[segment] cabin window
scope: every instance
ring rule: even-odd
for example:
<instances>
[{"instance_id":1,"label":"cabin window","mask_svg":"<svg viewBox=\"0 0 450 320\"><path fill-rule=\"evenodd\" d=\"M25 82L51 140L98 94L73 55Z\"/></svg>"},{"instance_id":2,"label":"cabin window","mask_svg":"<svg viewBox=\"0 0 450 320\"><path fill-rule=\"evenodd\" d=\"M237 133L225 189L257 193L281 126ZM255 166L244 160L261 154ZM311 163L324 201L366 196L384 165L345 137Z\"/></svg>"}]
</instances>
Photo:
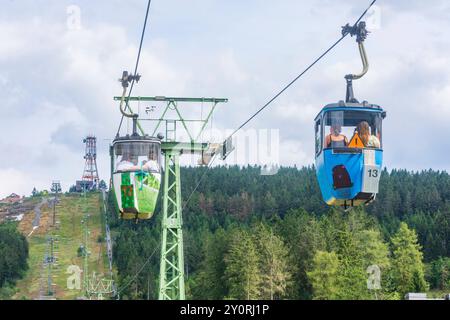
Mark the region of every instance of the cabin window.
<instances>
[{"instance_id":1,"label":"cabin window","mask_svg":"<svg viewBox=\"0 0 450 320\"><path fill-rule=\"evenodd\" d=\"M315 128L315 151L317 157L321 152L322 150L322 132L321 121L320 119L316 121Z\"/></svg>"},{"instance_id":2,"label":"cabin window","mask_svg":"<svg viewBox=\"0 0 450 320\"><path fill-rule=\"evenodd\" d=\"M140 171L140 170L152 172L160 172L160 153L161 151L159 143L139 142L120 142L114 145L114 162L115 172L119 172Z\"/></svg>"},{"instance_id":3,"label":"cabin window","mask_svg":"<svg viewBox=\"0 0 450 320\"><path fill-rule=\"evenodd\" d=\"M329 111L325 113L324 120L324 133L323 142L324 148L338 148L342 147L353 148L365 148L382 149L382 114L377 112L350 110L340 110L338 111Z\"/></svg>"}]
</instances>

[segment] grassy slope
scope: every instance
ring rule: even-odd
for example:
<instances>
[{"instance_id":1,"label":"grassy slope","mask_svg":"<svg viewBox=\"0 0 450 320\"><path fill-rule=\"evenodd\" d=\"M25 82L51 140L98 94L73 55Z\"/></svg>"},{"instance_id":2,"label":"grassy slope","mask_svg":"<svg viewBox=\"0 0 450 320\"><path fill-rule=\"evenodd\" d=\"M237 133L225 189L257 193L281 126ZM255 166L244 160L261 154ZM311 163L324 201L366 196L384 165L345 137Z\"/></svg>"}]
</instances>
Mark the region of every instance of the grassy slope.
<instances>
[{"instance_id":1,"label":"grassy slope","mask_svg":"<svg viewBox=\"0 0 450 320\"><path fill-rule=\"evenodd\" d=\"M30 250L29 269L24 279L17 282L17 292L13 299L34 299L39 297L39 290L43 271L42 262L46 249L46 237L51 234L59 235L59 249L57 254L59 267L53 271L56 295L56 299L74 299L84 295L83 290L67 290L67 266L76 265L83 269L83 258L77 256L77 251L83 240L83 232L81 221L86 210L90 214L89 225L90 232L88 248L91 253L89 257L89 275L94 271L98 274L107 273L107 265L105 261L106 250L105 243L97 243L99 235L104 238L103 216L101 202L101 193L87 194L86 201L79 195L62 196L57 207L58 218L61 222L59 231L51 226L52 209L45 205L42 209L41 226L28 238ZM26 236L31 232L31 222L35 214L30 211L19 225L19 230Z\"/></svg>"}]
</instances>

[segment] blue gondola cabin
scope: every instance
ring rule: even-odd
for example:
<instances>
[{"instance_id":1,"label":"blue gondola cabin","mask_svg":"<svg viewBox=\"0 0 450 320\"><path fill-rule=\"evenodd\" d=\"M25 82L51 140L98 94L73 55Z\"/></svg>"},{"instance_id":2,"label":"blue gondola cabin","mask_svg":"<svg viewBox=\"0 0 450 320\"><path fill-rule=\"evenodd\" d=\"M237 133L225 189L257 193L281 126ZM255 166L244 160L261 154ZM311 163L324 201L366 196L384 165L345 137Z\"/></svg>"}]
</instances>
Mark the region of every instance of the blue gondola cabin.
<instances>
[{"instance_id":1,"label":"blue gondola cabin","mask_svg":"<svg viewBox=\"0 0 450 320\"><path fill-rule=\"evenodd\" d=\"M382 166L383 155L382 142L382 121L387 113L379 106L365 102L361 103L348 103L342 102L326 105L315 119L315 163L317 176L323 198L328 205L341 206L347 209L351 207L369 203L375 199L377 193Z\"/></svg>"}]
</instances>

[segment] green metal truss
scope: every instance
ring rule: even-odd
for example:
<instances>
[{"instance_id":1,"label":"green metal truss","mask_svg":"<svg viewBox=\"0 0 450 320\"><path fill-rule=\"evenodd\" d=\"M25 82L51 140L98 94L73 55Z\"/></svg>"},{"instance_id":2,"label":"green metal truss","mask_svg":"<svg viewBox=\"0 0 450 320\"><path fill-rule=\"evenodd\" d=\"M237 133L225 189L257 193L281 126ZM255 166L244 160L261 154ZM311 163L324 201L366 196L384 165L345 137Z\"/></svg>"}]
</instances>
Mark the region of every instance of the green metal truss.
<instances>
[{"instance_id":1,"label":"green metal truss","mask_svg":"<svg viewBox=\"0 0 450 320\"><path fill-rule=\"evenodd\" d=\"M198 140L209 121L218 103L225 103L229 100L225 98L197 98L156 96L154 97L133 97L125 98L126 102L132 101L145 102L166 102L166 106L161 116L156 119L142 119L146 121L156 121L157 123L151 135L151 136L155 136L162 123L166 123L166 128L165 132L167 140L174 141L176 138L176 126L177 122L181 123L185 131L188 135L190 139L190 142L194 142ZM211 103L212 107L204 119L193 119L188 120L183 117L178 106L178 102L199 103ZM199 132L195 136L187 126L187 122L199 122L203 124ZM170 110L174 110L177 115L177 119L168 119L167 114ZM139 122L138 123L138 127L142 134L145 134ZM114 100L119 101L123 98L121 97L114 97ZM131 107L130 110L132 113Z\"/></svg>"},{"instance_id":2,"label":"green metal truss","mask_svg":"<svg viewBox=\"0 0 450 320\"><path fill-rule=\"evenodd\" d=\"M184 274L184 259L183 244L182 221L181 194L179 158L180 154L178 151L171 151L169 150L165 152L165 172L164 176L163 201L162 236L161 261L160 268L160 277L159 300L185 300Z\"/></svg>"},{"instance_id":3,"label":"green metal truss","mask_svg":"<svg viewBox=\"0 0 450 320\"><path fill-rule=\"evenodd\" d=\"M166 106L161 116L155 119L143 119L139 121L152 121L157 122L151 136L155 136L162 125L165 124L165 139L162 143L161 148L165 158L164 184L162 197L163 205L161 252L159 294L159 300L185 300L184 262L182 206L180 171L179 159L182 154L202 154L209 149L209 143L201 143L197 142L209 121L218 103L226 103L229 99L217 98L181 98L156 96L154 97L134 97L126 98L126 101L153 101L166 102ZM183 117L178 106L178 102L193 103L211 103L212 106L205 119L188 120ZM186 142L176 141L177 123L181 123L183 128L188 135L190 141ZM201 129L195 134L187 127L187 122L198 122L202 123ZM175 111L177 118L168 118L169 111ZM145 134L139 122L138 127L141 133ZM120 101L123 97L115 97L114 100ZM129 110L133 113L130 105Z\"/></svg>"}]
</instances>

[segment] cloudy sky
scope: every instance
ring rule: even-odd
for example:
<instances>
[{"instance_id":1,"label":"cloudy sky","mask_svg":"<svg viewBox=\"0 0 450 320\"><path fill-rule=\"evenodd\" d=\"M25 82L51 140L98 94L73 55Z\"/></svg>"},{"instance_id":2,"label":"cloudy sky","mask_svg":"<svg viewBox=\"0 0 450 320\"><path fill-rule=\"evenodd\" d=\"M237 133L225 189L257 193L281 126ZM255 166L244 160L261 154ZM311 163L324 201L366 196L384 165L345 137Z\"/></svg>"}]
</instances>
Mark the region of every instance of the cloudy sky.
<instances>
[{"instance_id":1,"label":"cloudy sky","mask_svg":"<svg viewBox=\"0 0 450 320\"><path fill-rule=\"evenodd\" d=\"M0 197L13 192L28 195L34 186L40 189L49 188L52 180L60 180L65 190L80 177L84 166L82 138L92 132L98 139L98 162L101 178L107 180L109 171L108 146L118 127L119 111L112 97L122 92L117 80L123 70L133 70L147 0L3 0L0 15L0 94L2 114L0 120L2 159L0 163ZM228 97L230 103L219 106L214 118L214 128L222 131L235 128L299 73L308 64L340 36L340 26L356 19L369 2L358 0L285 0L275 1L253 0L242 1L232 0L153 0L140 69L142 79L135 89L135 95L192 96ZM378 5L367 18L372 32L366 44L371 68L366 77L354 83L357 98L382 105L389 112L384 127L385 165L389 168L404 168L412 170L433 169L450 170L450 125L450 4L447 0L415 1L398 0L394 1L379 0ZM285 165L307 165L313 163L313 119L323 105L343 99L345 94L344 74L362 69L355 40L348 37L325 59L247 126L247 130L279 130L279 161ZM190 117L200 109L195 109L186 111Z\"/></svg>"}]
</instances>

